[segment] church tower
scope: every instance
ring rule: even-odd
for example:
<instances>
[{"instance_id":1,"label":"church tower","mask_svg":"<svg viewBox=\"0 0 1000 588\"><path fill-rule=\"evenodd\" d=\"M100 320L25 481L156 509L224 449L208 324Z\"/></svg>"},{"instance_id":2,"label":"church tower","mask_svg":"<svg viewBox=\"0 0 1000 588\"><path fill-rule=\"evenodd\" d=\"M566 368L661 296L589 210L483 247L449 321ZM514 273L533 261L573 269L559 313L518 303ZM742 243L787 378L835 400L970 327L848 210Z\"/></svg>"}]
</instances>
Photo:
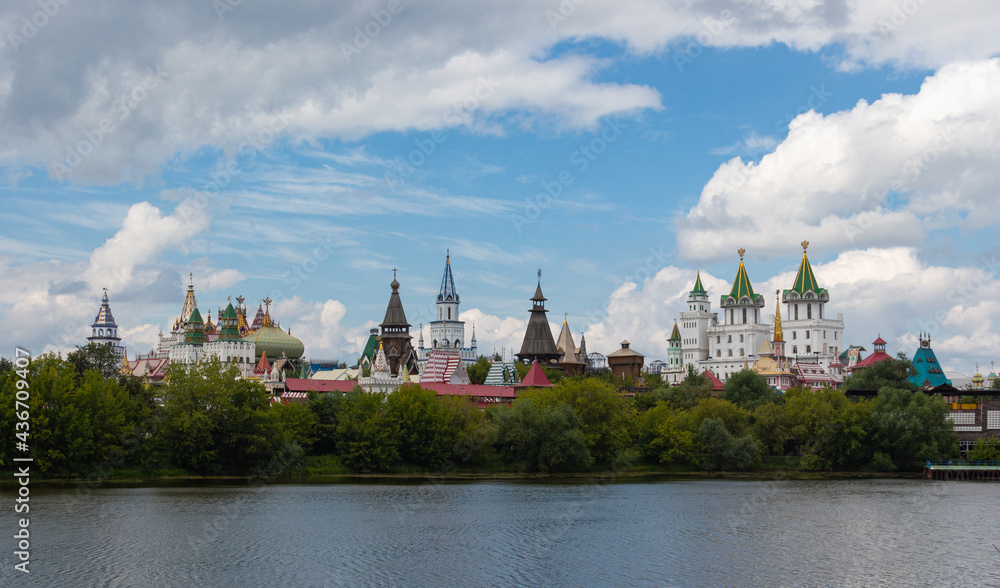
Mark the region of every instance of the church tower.
<instances>
[{"instance_id":1,"label":"church tower","mask_svg":"<svg viewBox=\"0 0 1000 588\"><path fill-rule=\"evenodd\" d=\"M450 262L450 252L448 252L440 290L436 300L437 310L437 320L430 323L431 349L456 350L464 347L464 322L459 320L459 310L460 298L455 287Z\"/></svg>"},{"instance_id":2,"label":"church tower","mask_svg":"<svg viewBox=\"0 0 1000 588\"><path fill-rule=\"evenodd\" d=\"M399 283L396 278L396 270L394 269L394 278L390 285L392 290L387 308L381 327L381 341L392 376L397 377L400 373L400 369L409 370L412 366L415 358L411 343L411 337L408 330L411 325L407 322L399 294Z\"/></svg>"},{"instance_id":3,"label":"church tower","mask_svg":"<svg viewBox=\"0 0 1000 588\"><path fill-rule=\"evenodd\" d=\"M531 299L533 304L521 349L517 355L518 361L531 362L536 360L541 364L545 364L551 361L558 360L562 355L557 348L546 316L547 311L544 304L547 299L543 295L540 285L541 270L538 269L538 284L534 295Z\"/></svg>"},{"instance_id":4,"label":"church tower","mask_svg":"<svg viewBox=\"0 0 1000 588\"><path fill-rule=\"evenodd\" d=\"M121 338L117 335L118 327L112 314L110 307L106 288L105 287L100 309L99 310L92 325L92 335L87 338L88 342L96 345L112 347L120 360L125 357L126 349L121 345Z\"/></svg>"},{"instance_id":5,"label":"church tower","mask_svg":"<svg viewBox=\"0 0 1000 588\"><path fill-rule=\"evenodd\" d=\"M684 376L684 367L683 356L682 337L676 320L671 335L668 339L667 365L666 369L663 373L664 379L668 384L676 384L683 380Z\"/></svg>"},{"instance_id":6,"label":"church tower","mask_svg":"<svg viewBox=\"0 0 1000 588\"><path fill-rule=\"evenodd\" d=\"M783 301L786 305L784 332L790 355L802 359L809 358L826 367L838 357L843 347L844 322L842 313L835 318L830 317L825 307L829 300L828 290L819 286L810 263L807 253L809 241L802 241L803 256L792 287L783 291Z\"/></svg>"},{"instance_id":7,"label":"church tower","mask_svg":"<svg viewBox=\"0 0 1000 588\"><path fill-rule=\"evenodd\" d=\"M694 365L709 358L710 348L707 331L713 322L714 316L711 311L711 303L701 281L699 271L693 288L688 297L686 311L681 313L681 324L680 331L681 337L682 363Z\"/></svg>"}]
</instances>

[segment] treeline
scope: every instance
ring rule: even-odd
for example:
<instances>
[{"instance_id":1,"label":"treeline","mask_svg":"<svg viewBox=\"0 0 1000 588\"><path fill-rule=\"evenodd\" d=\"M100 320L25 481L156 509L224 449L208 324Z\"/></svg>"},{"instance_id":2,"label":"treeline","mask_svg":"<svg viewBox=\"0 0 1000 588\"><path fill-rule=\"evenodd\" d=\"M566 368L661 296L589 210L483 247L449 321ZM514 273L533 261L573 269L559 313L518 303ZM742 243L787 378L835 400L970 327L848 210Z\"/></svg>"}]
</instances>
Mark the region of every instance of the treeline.
<instances>
[{"instance_id":1,"label":"treeline","mask_svg":"<svg viewBox=\"0 0 1000 588\"><path fill-rule=\"evenodd\" d=\"M312 396L307 404L272 405L262 384L236 379L235 369L207 361L190 368L171 366L166 386L151 389L136 378L117 376L117 366L94 349L82 348L65 359L50 355L35 358L30 365L30 455L46 477L98 477L134 475L251 475L266 469L271 476L304 473L308 464L321 462L354 472L404 472L505 471L554 473L616 468L755 470L764 467L798 467L808 470L908 471L920 468L925 460L958 457L957 443L943 400L913 391L904 361L879 363L846 382L846 387L879 389L878 397L868 400L849 399L843 391L795 389L779 394L753 371L738 372L727 381L722 397L712 397L710 383L692 372L679 386L653 388L633 399L620 395L613 385L598 378L564 378L551 388L522 390L513 405L479 410L465 397L442 397L412 384L387 394L361 392ZM0 462L9 467L17 452L14 437L14 366L0 366L0 431ZM976 450L985 456L998 444L984 444Z\"/></svg>"}]
</instances>

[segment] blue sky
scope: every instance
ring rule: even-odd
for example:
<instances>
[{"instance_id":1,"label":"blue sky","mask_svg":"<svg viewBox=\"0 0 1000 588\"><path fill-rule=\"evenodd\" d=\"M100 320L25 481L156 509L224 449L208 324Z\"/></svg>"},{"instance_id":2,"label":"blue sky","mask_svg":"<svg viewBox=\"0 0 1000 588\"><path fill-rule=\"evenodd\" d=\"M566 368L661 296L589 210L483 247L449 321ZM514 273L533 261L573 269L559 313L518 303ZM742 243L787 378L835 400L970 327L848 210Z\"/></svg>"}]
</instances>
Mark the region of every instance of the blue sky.
<instances>
[{"instance_id":1,"label":"blue sky","mask_svg":"<svg viewBox=\"0 0 1000 588\"><path fill-rule=\"evenodd\" d=\"M913 353L919 331L930 331L944 365L965 372L1000 357L995 191L1000 150L1000 42L995 39L1000 10L988 2L948 6L916 2L872 2L859 6L791 1L767 6L743 3L567 2L560 3L357 3L334 8L301 4L241 3L217 14L207 2L177 2L168 14L153 3L90 2L39 20L37 3L21 3L0 12L0 193L5 211L0 222L1 314L7 347L63 351L83 342L105 286L131 352L146 352L179 311L190 273L203 311L225 305L227 297L274 298L276 317L306 344L307 356L354 359L368 328L382 319L395 266L405 307L413 326L429 321L448 249L469 330L473 321L483 351L518 346L539 267L553 323L565 312L576 337L586 331L589 349L609 353L625 337L651 359L665 356L666 338L698 269L714 296L728 290L743 246L750 278L773 314L772 292L791 283L806 239L819 283L831 291L831 312L844 312L848 341L865 345L881 333L892 349Z\"/></svg>"}]
</instances>

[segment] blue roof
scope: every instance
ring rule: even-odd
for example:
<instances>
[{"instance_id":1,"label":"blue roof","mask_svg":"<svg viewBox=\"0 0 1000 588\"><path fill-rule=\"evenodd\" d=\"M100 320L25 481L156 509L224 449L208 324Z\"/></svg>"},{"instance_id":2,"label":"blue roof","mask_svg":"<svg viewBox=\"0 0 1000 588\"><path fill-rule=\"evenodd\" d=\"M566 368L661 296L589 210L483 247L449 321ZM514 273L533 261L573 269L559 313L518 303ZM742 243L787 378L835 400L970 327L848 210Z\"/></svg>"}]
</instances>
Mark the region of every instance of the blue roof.
<instances>
[{"instance_id":1,"label":"blue roof","mask_svg":"<svg viewBox=\"0 0 1000 588\"><path fill-rule=\"evenodd\" d=\"M456 290L453 279L450 263L450 252L446 258L446 265L439 294L437 298L438 301L453 302L459 302L459 296Z\"/></svg>"},{"instance_id":2,"label":"blue roof","mask_svg":"<svg viewBox=\"0 0 1000 588\"><path fill-rule=\"evenodd\" d=\"M946 378L940 365L937 360L933 350L929 347L920 347L916 352L913 359L913 365L917 372L916 376L911 376L910 379L913 383L919 386L925 385L938 386L945 384L951 385L951 381Z\"/></svg>"}]
</instances>

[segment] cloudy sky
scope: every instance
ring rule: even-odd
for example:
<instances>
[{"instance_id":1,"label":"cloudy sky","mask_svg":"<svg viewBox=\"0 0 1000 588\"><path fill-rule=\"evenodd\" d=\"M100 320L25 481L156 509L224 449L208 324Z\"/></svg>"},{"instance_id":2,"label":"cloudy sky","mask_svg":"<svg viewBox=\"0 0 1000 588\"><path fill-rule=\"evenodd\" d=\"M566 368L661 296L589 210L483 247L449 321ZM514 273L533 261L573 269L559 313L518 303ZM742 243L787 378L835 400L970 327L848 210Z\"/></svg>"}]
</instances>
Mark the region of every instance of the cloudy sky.
<instances>
[{"instance_id":1,"label":"cloudy sky","mask_svg":"<svg viewBox=\"0 0 1000 588\"><path fill-rule=\"evenodd\" d=\"M275 300L274 316L305 342L308 357L355 359L368 328L381 320L396 267L407 316L414 327L429 321L449 248L464 315L484 351L519 346L538 267L554 324L566 314L576 337L586 331L589 349L609 353L623 337L651 359L665 356L666 338L698 269L713 296L729 290L741 246L756 291L790 287L806 239L817 278L832 293L828 312L845 314L847 341L866 345L881 333L894 351L914 352L918 332L927 331L944 366L968 373L1000 358L1000 249L997 244L1000 121L1000 8L992 1L871 0L537 1L480 2L395 0L356 2L13 0L0 9L0 326L6 349L67 350L84 342L106 286L131 354L148 351L179 312L190 273L203 313L243 294L253 308L267 295Z\"/></svg>"}]
</instances>

